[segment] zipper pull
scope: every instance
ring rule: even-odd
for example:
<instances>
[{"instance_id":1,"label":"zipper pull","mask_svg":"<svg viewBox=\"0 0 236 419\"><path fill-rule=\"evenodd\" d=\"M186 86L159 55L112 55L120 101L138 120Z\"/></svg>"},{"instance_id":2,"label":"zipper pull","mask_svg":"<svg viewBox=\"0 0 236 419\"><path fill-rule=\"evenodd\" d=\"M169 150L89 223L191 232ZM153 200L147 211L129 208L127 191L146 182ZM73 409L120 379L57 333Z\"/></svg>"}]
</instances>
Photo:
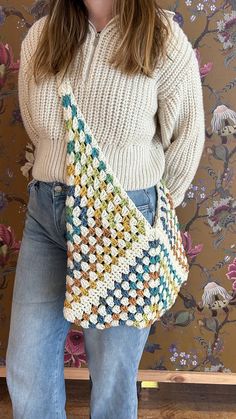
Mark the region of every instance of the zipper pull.
<instances>
[{"instance_id":1,"label":"zipper pull","mask_svg":"<svg viewBox=\"0 0 236 419\"><path fill-rule=\"evenodd\" d=\"M98 32L97 34L96 32L94 41L93 45L96 46L98 43L100 34Z\"/></svg>"}]
</instances>

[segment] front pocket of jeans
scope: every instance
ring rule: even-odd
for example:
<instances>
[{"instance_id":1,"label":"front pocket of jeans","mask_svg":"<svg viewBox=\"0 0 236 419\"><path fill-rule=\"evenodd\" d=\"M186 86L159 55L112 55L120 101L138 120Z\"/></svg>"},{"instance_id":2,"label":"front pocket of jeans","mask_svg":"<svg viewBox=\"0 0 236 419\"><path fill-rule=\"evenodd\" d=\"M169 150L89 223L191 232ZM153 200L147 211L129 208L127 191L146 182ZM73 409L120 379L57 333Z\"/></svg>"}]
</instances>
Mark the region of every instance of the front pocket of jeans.
<instances>
[{"instance_id":1,"label":"front pocket of jeans","mask_svg":"<svg viewBox=\"0 0 236 419\"><path fill-rule=\"evenodd\" d=\"M27 191L29 195L32 188L38 181L37 179L32 179L27 185Z\"/></svg>"},{"instance_id":2,"label":"front pocket of jeans","mask_svg":"<svg viewBox=\"0 0 236 419\"><path fill-rule=\"evenodd\" d=\"M139 189L141 190L127 191L127 193L130 199L139 210L140 211L146 211L150 209L151 209L151 207L150 198L145 189Z\"/></svg>"}]
</instances>

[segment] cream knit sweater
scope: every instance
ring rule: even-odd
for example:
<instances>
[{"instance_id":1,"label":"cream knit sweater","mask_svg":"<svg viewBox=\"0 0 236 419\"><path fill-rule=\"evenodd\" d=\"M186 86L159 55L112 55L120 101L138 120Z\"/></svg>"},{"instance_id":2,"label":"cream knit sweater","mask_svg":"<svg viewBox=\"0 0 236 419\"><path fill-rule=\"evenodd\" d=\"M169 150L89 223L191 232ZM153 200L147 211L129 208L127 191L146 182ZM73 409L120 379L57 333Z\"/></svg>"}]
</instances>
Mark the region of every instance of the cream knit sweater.
<instances>
[{"instance_id":1,"label":"cream knit sweater","mask_svg":"<svg viewBox=\"0 0 236 419\"><path fill-rule=\"evenodd\" d=\"M169 57L165 64L155 69L152 79L144 75L128 76L108 66L107 59L116 47L117 37L116 18L111 19L98 35L95 27L89 20L89 29L84 46L84 61L79 74L80 52L77 53L76 59L71 67L71 83L82 113L95 136L106 158L124 189L129 190L151 187L164 177L173 199L175 207L183 201L185 193L193 179L199 164L203 149L205 138L204 114L202 88L198 63L192 46L185 33L173 19L174 13L167 11L174 33L169 41L167 49ZM25 128L30 139L35 146L35 157L32 173L34 178L45 181L57 181L65 182L66 177L65 164L66 153L65 130L63 120L63 111L58 94L55 77L47 77L38 87L32 79L27 78L26 72L30 57L34 51L40 34L44 27L45 16L32 25L22 43L18 83L20 111ZM157 124L159 118L160 131Z\"/></svg>"}]
</instances>

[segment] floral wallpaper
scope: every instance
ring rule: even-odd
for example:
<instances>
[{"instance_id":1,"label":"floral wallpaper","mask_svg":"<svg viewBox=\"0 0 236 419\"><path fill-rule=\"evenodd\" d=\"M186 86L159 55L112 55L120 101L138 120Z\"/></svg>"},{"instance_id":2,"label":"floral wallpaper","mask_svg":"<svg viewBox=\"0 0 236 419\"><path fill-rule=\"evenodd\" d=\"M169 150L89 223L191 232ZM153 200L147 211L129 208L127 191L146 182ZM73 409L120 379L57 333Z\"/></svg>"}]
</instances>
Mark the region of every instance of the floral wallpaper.
<instances>
[{"instance_id":1,"label":"floral wallpaper","mask_svg":"<svg viewBox=\"0 0 236 419\"><path fill-rule=\"evenodd\" d=\"M206 115L205 147L197 173L190 186L181 205L177 209L185 247L191 269L188 281L182 288L175 304L161 319L152 326L139 369L200 371L207 372L214 371L227 373L236 372L235 345L236 301L236 200L235 196L236 126L235 76L236 64L236 0L172 0L160 2L160 6L175 12L174 18L187 34L194 48L199 64L202 82ZM45 0L1 1L0 10L1 35L0 40L0 116L1 129L0 142L0 365L5 365L5 356L9 329L11 301L17 257L21 243L22 232L28 199L26 185L31 178L31 171L34 160L34 148L24 129L19 109L17 86L20 45L31 24L47 12ZM64 357L65 367L86 367L86 358L83 339L83 329L72 326L66 340Z\"/></svg>"}]
</instances>

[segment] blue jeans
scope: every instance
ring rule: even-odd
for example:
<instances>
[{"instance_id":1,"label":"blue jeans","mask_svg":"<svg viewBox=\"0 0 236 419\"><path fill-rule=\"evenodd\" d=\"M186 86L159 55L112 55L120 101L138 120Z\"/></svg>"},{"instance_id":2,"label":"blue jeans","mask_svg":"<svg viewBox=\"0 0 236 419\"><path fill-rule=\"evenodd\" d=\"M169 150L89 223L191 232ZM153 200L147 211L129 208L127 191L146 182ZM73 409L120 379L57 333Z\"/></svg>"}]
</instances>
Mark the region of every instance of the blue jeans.
<instances>
[{"instance_id":1,"label":"blue jeans","mask_svg":"<svg viewBox=\"0 0 236 419\"><path fill-rule=\"evenodd\" d=\"M58 181L45 182L34 179L28 184L29 199L20 251L18 256L12 302L9 337L6 358L6 376L8 388L12 403L14 419L66 419L65 407L66 399L64 375L64 347L67 334L72 324L63 317L63 304L66 290L65 285L67 255L66 250L65 202L66 194L66 185ZM139 364L151 327L140 329L129 326L118 326L103 330L95 329L83 329L84 339L89 371L92 382L90 406L91 419L136 419L138 408L136 381ZM157 199L155 187L126 192L149 221L153 225Z\"/></svg>"}]
</instances>

